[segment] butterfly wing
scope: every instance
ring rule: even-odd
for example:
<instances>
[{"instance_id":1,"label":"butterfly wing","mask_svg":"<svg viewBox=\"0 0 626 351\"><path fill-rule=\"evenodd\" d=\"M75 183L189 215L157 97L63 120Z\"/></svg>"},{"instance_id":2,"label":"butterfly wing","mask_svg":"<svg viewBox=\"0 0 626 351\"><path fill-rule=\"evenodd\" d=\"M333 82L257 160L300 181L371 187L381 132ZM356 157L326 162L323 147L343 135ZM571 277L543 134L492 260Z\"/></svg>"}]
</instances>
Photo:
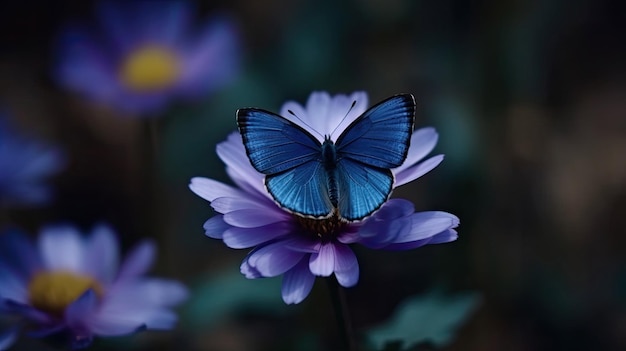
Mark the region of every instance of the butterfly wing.
<instances>
[{"instance_id":1,"label":"butterfly wing","mask_svg":"<svg viewBox=\"0 0 626 351\"><path fill-rule=\"evenodd\" d=\"M352 159L369 166L391 169L399 166L403 163L408 151L414 121L415 109L415 102L412 94L402 94L388 98L369 109L348 126L336 142L338 156Z\"/></svg>"},{"instance_id":2,"label":"butterfly wing","mask_svg":"<svg viewBox=\"0 0 626 351\"><path fill-rule=\"evenodd\" d=\"M338 159L337 164L338 207L340 214L343 218L353 221L364 218L380 207L388 198L392 192L394 178L390 169L400 166L404 161L408 152L415 114L415 102L413 96L409 94L403 94L394 96L379 103L368 110L354 121L342 134L336 142Z\"/></svg>"},{"instance_id":3,"label":"butterfly wing","mask_svg":"<svg viewBox=\"0 0 626 351\"><path fill-rule=\"evenodd\" d=\"M239 109L237 113L237 120L247 154L254 168L261 173L265 174L265 184L268 191L279 205L288 210L304 215L316 217L324 217L334 211L328 194L326 174L320 161L321 153L321 144L305 130L292 122L276 114L260 109Z\"/></svg>"},{"instance_id":4,"label":"butterfly wing","mask_svg":"<svg viewBox=\"0 0 626 351\"><path fill-rule=\"evenodd\" d=\"M276 114L260 109L246 108L237 110L237 121L244 145L249 159L254 168L261 173L268 175L279 173L318 159L320 154L321 144L305 130L292 122Z\"/></svg>"},{"instance_id":5,"label":"butterfly wing","mask_svg":"<svg viewBox=\"0 0 626 351\"><path fill-rule=\"evenodd\" d=\"M332 212L334 208L329 197L326 173L321 163L317 161L311 161L276 175L266 176L265 184L269 192L282 207L294 212L304 215L319 218L328 217Z\"/></svg>"},{"instance_id":6,"label":"butterfly wing","mask_svg":"<svg viewBox=\"0 0 626 351\"><path fill-rule=\"evenodd\" d=\"M381 206L387 199L391 192L393 184L393 175L389 169L385 169L367 166L358 162L347 159L343 159L338 164L338 174L337 178L338 196L338 202L337 206L341 217L349 221L353 221L361 219L369 215Z\"/></svg>"}]
</instances>

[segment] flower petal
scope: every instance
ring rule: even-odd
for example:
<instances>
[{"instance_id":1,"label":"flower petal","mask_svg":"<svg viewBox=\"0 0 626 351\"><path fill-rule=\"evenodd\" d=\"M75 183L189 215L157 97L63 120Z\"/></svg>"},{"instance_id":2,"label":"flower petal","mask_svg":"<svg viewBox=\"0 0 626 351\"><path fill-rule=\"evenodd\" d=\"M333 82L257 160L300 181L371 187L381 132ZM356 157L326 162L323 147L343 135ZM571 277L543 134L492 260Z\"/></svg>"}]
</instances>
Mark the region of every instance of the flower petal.
<instances>
[{"instance_id":1,"label":"flower petal","mask_svg":"<svg viewBox=\"0 0 626 351\"><path fill-rule=\"evenodd\" d=\"M0 301L3 299L10 299L22 303L27 303L28 301L27 277L22 277L7 267L0 263Z\"/></svg>"},{"instance_id":2,"label":"flower petal","mask_svg":"<svg viewBox=\"0 0 626 351\"><path fill-rule=\"evenodd\" d=\"M205 231L205 235L211 238L218 239L222 239L224 232L232 227L223 220L223 215L218 215L208 219L204 224L203 227Z\"/></svg>"},{"instance_id":3,"label":"flower petal","mask_svg":"<svg viewBox=\"0 0 626 351\"><path fill-rule=\"evenodd\" d=\"M276 216L274 212L269 211L249 210L238 210L224 214L223 218L225 222L233 226L244 228L252 228L264 226L269 224L276 223L283 220L280 216Z\"/></svg>"},{"instance_id":4,"label":"flower petal","mask_svg":"<svg viewBox=\"0 0 626 351\"><path fill-rule=\"evenodd\" d=\"M239 190L218 181L212 179L200 177L193 177L189 185L189 189L197 195L210 202L217 198L224 197L238 197L242 195Z\"/></svg>"},{"instance_id":5,"label":"flower petal","mask_svg":"<svg viewBox=\"0 0 626 351\"><path fill-rule=\"evenodd\" d=\"M279 241L258 248L252 251L246 259L247 263L256 270L264 277L273 277L282 274L296 265L305 254L306 253L296 252L291 250L286 246L284 241Z\"/></svg>"},{"instance_id":6,"label":"flower petal","mask_svg":"<svg viewBox=\"0 0 626 351\"><path fill-rule=\"evenodd\" d=\"M154 260L156 253L156 245L151 241L145 240L135 247L127 256L119 271L117 281L135 278L144 274L149 270Z\"/></svg>"},{"instance_id":7,"label":"flower petal","mask_svg":"<svg viewBox=\"0 0 626 351\"><path fill-rule=\"evenodd\" d=\"M393 243L408 242L427 238L451 228L457 227L459 223L459 218L456 216L446 212L438 211L428 211L426 212L421 212L415 213L412 217L412 226L410 232L405 235L407 236L397 236Z\"/></svg>"},{"instance_id":8,"label":"flower petal","mask_svg":"<svg viewBox=\"0 0 626 351\"><path fill-rule=\"evenodd\" d=\"M308 261L303 257L298 264L284 274L282 282L282 295L283 301L287 304L297 304L304 300L309 294L313 286L316 277L310 272Z\"/></svg>"},{"instance_id":9,"label":"flower petal","mask_svg":"<svg viewBox=\"0 0 626 351\"><path fill-rule=\"evenodd\" d=\"M353 251L346 245L340 245L338 244L334 246L336 251L335 274L336 278L340 285L347 287L352 287L358 282L359 276L359 267L357 259Z\"/></svg>"},{"instance_id":10,"label":"flower petal","mask_svg":"<svg viewBox=\"0 0 626 351\"><path fill-rule=\"evenodd\" d=\"M284 235L289 234L293 227L290 223L282 221L264 226L253 228L247 228L231 227L223 233L223 238L224 242L228 247L236 249L247 248L264 243Z\"/></svg>"},{"instance_id":11,"label":"flower petal","mask_svg":"<svg viewBox=\"0 0 626 351\"><path fill-rule=\"evenodd\" d=\"M330 243L320 245L319 252L311 254L311 257L309 263L309 267L311 271L314 275L321 276L330 276L333 272L335 268L336 255L335 248L335 244Z\"/></svg>"},{"instance_id":12,"label":"flower petal","mask_svg":"<svg viewBox=\"0 0 626 351\"><path fill-rule=\"evenodd\" d=\"M444 160L444 155L436 155L414 166L408 168L396 174L394 188L403 185L412 181L422 176L430 171L440 164Z\"/></svg>"},{"instance_id":13,"label":"flower petal","mask_svg":"<svg viewBox=\"0 0 626 351\"><path fill-rule=\"evenodd\" d=\"M240 62L239 57L239 35L234 23L228 16L219 15L209 19L205 28L201 30L194 43L183 50L183 63L180 86L184 93L190 95L196 95L210 91L217 86L222 85L232 79L238 70Z\"/></svg>"},{"instance_id":14,"label":"flower petal","mask_svg":"<svg viewBox=\"0 0 626 351\"><path fill-rule=\"evenodd\" d=\"M98 304L98 297L93 289L89 289L65 309L65 319L69 327L74 331L78 331L82 333L86 332L89 319L93 316Z\"/></svg>"},{"instance_id":15,"label":"flower petal","mask_svg":"<svg viewBox=\"0 0 626 351\"><path fill-rule=\"evenodd\" d=\"M108 283L113 280L117 272L119 261L119 248L116 236L110 227L104 225L100 225L94 228L92 235L86 245L85 269L100 281Z\"/></svg>"},{"instance_id":16,"label":"flower petal","mask_svg":"<svg viewBox=\"0 0 626 351\"><path fill-rule=\"evenodd\" d=\"M414 241L397 243L393 243L389 245L384 247L385 250L408 250L418 248L422 246L427 245L445 243L449 242L454 241L458 238L457 232L453 229L449 229L430 237L419 240Z\"/></svg>"},{"instance_id":17,"label":"flower petal","mask_svg":"<svg viewBox=\"0 0 626 351\"><path fill-rule=\"evenodd\" d=\"M39 248L43 263L46 268L52 270L68 270L76 272L85 272L85 259L84 255L85 251L85 244L80 234L75 228L68 226L51 226L43 229L40 234L39 241Z\"/></svg>"},{"instance_id":18,"label":"flower petal","mask_svg":"<svg viewBox=\"0 0 626 351\"><path fill-rule=\"evenodd\" d=\"M10 232L0 234L0 266L4 261L4 266L19 276L25 279L33 274L42 267L40 257L33 244L29 241L25 235L17 231L8 231Z\"/></svg>"},{"instance_id":19,"label":"flower petal","mask_svg":"<svg viewBox=\"0 0 626 351\"><path fill-rule=\"evenodd\" d=\"M437 144L438 139L438 135L435 128L429 127L421 128L413 132L410 142L410 147L405 160L402 165L394 169L392 171L396 174L407 168L412 166L431 152Z\"/></svg>"},{"instance_id":20,"label":"flower petal","mask_svg":"<svg viewBox=\"0 0 626 351\"><path fill-rule=\"evenodd\" d=\"M266 208L263 204L248 197L243 197L219 197L211 202L211 207L216 211L223 214L234 211L239 210L263 210Z\"/></svg>"}]
</instances>

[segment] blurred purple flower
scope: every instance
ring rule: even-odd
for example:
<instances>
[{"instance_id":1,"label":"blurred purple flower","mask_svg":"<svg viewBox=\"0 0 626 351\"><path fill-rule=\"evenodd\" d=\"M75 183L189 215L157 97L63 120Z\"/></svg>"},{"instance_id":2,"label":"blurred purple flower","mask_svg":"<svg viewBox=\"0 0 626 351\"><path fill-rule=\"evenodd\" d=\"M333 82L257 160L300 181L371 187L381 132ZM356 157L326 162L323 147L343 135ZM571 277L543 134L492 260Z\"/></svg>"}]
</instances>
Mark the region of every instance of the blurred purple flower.
<instances>
[{"instance_id":1,"label":"blurred purple flower","mask_svg":"<svg viewBox=\"0 0 626 351\"><path fill-rule=\"evenodd\" d=\"M66 161L59 149L44 144L18 135L8 124L5 116L0 115L0 206L40 205L51 199L51 190L44 182L45 178L49 177L60 171Z\"/></svg>"},{"instance_id":2,"label":"blurred purple flower","mask_svg":"<svg viewBox=\"0 0 626 351\"><path fill-rule=\"evenodd\" d=\"M220 214L205 221L204 228L207 236L223 240L227 246L238 249L254 247L241 264L241 272L250 279L283 275L282 296L286 304L302 302L310 292L316 276L329 276L333 273L341 286L350 287L357 283L359 276L359 266L355 255L348 245L356 243L375 249L403 250L416 248L424 245L449 242L457 239L457 233L454 229L459 223L459 218L449 213L436 211L415 213L413 203L402 199L391 199L371 216L360 222L345 223L335 218L316 220L292 214L284 210L274 202L264 186L264 175L256 171L249 162L239 133L232 133L226 141L217 145L217 153L226 165L226 170L239 189L211 179L195 177L191 180L190 189L199 196L211 202L212 208ZM329 135L341 121L354 100L356 104L341 125L345 128L368 107L367 94L358 91L350 96L342 95L331 96L323 92L311 93L305 108L294 102L288 102L282 107L281 115L292 119L289 109L303 121L293 121L310 131L312 127L319 132L311 135ZM444 155L438 155L420 162L435 146L438 136L433 128L425 128L414 131L407 158L403 165L393 170L395 177L395 187L405 184L420 177L434 168L442 161ZM342 134L340 129L334 135Z\"/></svg>"},{"instance_id":3,"label":"blurred purple flower","mask_svg":"<svg viewBox=\"0 0 626 351\"><path fill-rule=\"evenodd\" d=\"M11 232L0 235L0 316L11 316L18 319L17 326L0 333L0 346L7 345L14 339L21 329L25 329L30 337L65 337L71 348L76 349L88 346L94 336L114 336L132 333L142 329L172 329L178 318L171 308L187 298L187 289L176 281L143 277L155 258L155 245L147 241L140 244L129 254L123 264L119 267L119 246L114 232L106 226L101 225L94 228L91 235L85 238L73 227L59 226L43 228L35 248L21 233Z\"/></svg>"},{"instance_id":4,"label":"blurred purple flower","mask_svg":"<svg viewBox=\"0 0 626 351\"><path fill-rule=\"evenodd\" d=\"M68 89L82 94L95 101L113 106L126 112L139 113L159 112L174 98L199 98L217 89L234 78L239 66L239 38L233 22L227 16L217 15L206 22L196 34L189 33L194 6L185 1L167 1L161 2L139 1L126 2L103 1L98 3L97 16L101 31L97 35L81 26L69 27L62 33L57 50L58 63L55 74L60 84Z\"/></svg>"}]
</instances>

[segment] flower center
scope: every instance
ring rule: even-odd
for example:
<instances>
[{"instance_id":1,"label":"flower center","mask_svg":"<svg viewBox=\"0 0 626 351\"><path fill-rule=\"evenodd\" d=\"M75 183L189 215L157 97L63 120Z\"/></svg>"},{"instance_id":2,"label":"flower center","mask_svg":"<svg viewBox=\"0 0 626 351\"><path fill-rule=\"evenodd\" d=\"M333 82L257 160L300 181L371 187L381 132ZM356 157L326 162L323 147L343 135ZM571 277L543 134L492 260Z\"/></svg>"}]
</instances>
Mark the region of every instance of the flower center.
<instances>
[{"instance_id":1,"label":"flower center","mask_svg":"<svg viewBox=\"0 0 626 351\"><path fill-rule=\"evenodd\" d=\"M320 240L325 243L332 241L341 233L341 231L347 223L341 220L336 210L331 217L323 219L315 219L294 215L297 221L304 230L316 240Z\"/></svg>"},{"instance_id":2,"label":"flower center","mask_svg":"<svg viewBox=\"0 0 626 351\"><path fill-rule=\"evenodd\" d=\"M157 91L170 86L174 83L179 76L180 70L179 61L174 52L165 48L152 45L148 45L135 50L128 55L123 62L120 69L120 77L123 84L134 91L143 92Z\"/></svg>"},{"instance_id":3,"label":"flower center","mask_svg":"<svg viewBox=\"0 0 626 351\"><path fill-rule=\"evenodd\" d=\"M46 272L44 271L37 274L33 277L28 286L29 298L30 303L36 308L50 313L59 316L63 315L65 308L73 302L89 289L93 289L98 295L102 295L102 289L98 282L90 277L67 271L58 271Z\"/></svg>"}]
</instances>

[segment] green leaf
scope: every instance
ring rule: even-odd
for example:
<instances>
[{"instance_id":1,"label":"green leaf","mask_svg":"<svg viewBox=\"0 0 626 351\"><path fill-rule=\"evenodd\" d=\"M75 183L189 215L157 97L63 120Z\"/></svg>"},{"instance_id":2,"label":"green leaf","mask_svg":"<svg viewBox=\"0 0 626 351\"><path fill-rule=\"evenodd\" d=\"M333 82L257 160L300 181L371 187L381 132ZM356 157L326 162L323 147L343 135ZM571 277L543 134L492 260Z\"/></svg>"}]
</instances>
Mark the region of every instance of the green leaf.
<instances>
[{"instance_id":1,"label":"green leaf","mask_svg":"<svg viewBox=\"0 0 626 351\"><path fill-rule=\"evenodd\" d=\"M469 316L479 305L480 299L478 293L468 293L451 296L445 296L439 291L433 291L425 295L413 296L400 304L392 318L385 323L369 330L366 335L377 351L383 349L390 343L400 343L398 350L406 350L418 343L429 342L438 347L446 346L453 340L456 329L466 321Z\"/></svg>"}]
</instances>

